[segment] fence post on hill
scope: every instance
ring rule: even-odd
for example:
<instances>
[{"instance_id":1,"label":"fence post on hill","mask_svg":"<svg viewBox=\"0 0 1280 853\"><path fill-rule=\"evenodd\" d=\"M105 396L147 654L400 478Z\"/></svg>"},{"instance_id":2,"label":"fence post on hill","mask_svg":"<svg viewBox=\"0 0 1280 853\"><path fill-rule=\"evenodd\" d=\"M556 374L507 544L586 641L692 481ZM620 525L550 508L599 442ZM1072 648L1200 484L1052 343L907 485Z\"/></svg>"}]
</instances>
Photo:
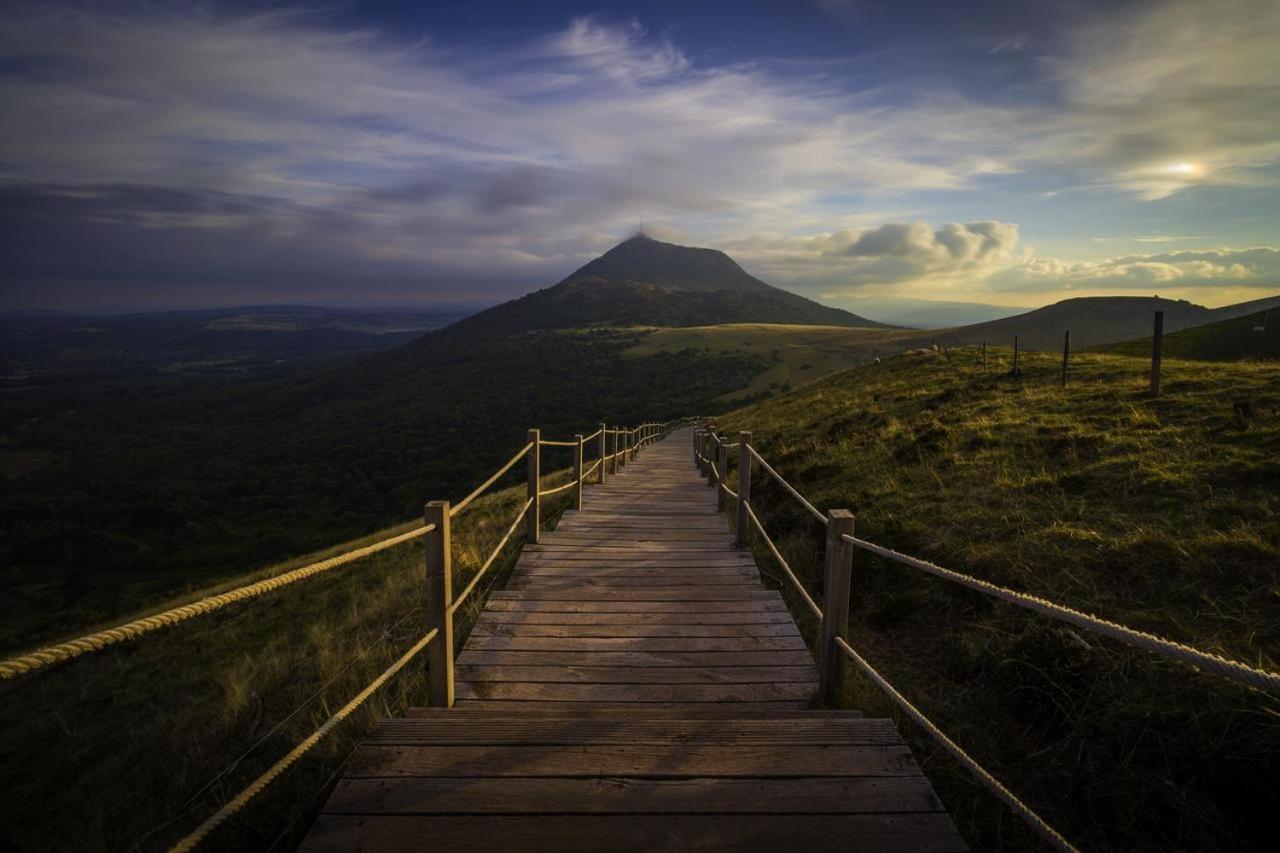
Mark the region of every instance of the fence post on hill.
<instances>
[{"instance_id":1,"label":"fence post on hill","mask_svg":"<svg viewBox=\"0 0 1280 853\"><path fill-rule=\"evenodd\" d=\"M450 610L453 600L451 577L451 539L448 501L433 501L425 504L424 523L435 527L425 538L427 589L427 631L439 630L436 640L427 646L428 704L432 707L452 707L454 703L454 645L452 621Z\"/></svg>"},{"instance_id":2,"label":"fence post on hill","mask_svg":"<svg viewBox=\"0 0 1280 853\"><path fill-rule=\"evenodd\" d=\"M987 366L987 349L986 342L987 341L983 340L981 346L981 363L984 368Z\"/></svg>"},{"instance_id":3,"label":"fence post on hill","mask_svg":"<svg viewBox=\"0 0 1280 853\"><path fill-rule=\"evenodd\" d=\"M738 493L736 525L736 545L741 548L747 547L749 531L748 502L750 498L751 484L752 459L750 449L752 433L748 431L740 431L739 436L739 456Z\"/></svg>"},{"instance_id":4,"label":"fence post on hill","mask_svg":"<svg viewBox=\"0 0 1280 853\"><path fill-rule=\"evenodd\" d=\"M575 434L574 477L575 484L573 492L573 506L575 510L583 510L583 481L584 439L582 434Z\"/></svg>"},{"instance_id":5,"label":"fence post on hill","mask_svg":"<svg viewBox=\"0 0 1280 853\"><path fill-rule=\"evenodd\" d=\"M1154 316L1153 341L1150 386L1150 393L1154 396L1159 396L1160 392L1163 329L1164 311L1156 310Z\"/></svg>"},{"instance_id":6,"label":"fence post on hill","mask_svg":"<svg viewBox=\"0 0 1280 853\"><path fill-rule=\"evenodd\" d=\"M1066 330L1064 335L1063 356L1061 374L1061 384L1063 388L1067 386L1068 365L1070 352L1070 331Z\"/></svg>"},{"instance_id":7,"label":"fence post on hill","mask_svg":"<svg viewBox=\"0 0 1280 853\"><path fill-rule=\"evenodd\" d=\"M606 481L606 469L607 465L606 458L607 447L606 428L606 424L602 423L599 426L598 453L599 457L598 476L598 483L602 486Z\"/></svg>"},{"instance_id":8,"label":"fence post on hill","mask_svg":"<svg viewBox=\"0 0 1280 853\"><path fill-rule=\"evenodd\" d=\"M847 638L851 585L853 546L842 539L843 535L854 535L855 517L847 510L829 510L827 516L824 599L819 642L819 703L832 708L837 702L843 674L843 656L835 641L836 637Z\"/></svg>"},{"instance_id":9,"label":"fence post on hill","mask_svg":"<svg viewBox=\"0 0 1280 853\"><path fill-rule=\"evenodd\" d=\"M1020 353L1019 340L1019 336L1015 335L1014 337L1013 358L1013 364L1011 374L1012 378L1020 378L1020 373L1019 359Z\"/></svg>"},{"instance_id":10,"label":"fence post on hill","mask_svg":"<svg viewBox=\"0 0 1280 853\"><path fill-rule=\"evenodd\" d=\"M534 445L530 448L527 463L527 498L532 500L526 517L526 544L538 544L540 535L540 430L531 428L528 432L528 441Z\"/></svg>"},{"instance_id":11,"label":"fence post on hill","mask_svg":"<svg viewBox=\"0 0 1280 853\"><path fill-rule=\"evenodd\" d=\"M728 450L723 440L718 443L717 464L718 468L717 499L717 510L722 513L726 508L727 498L725 487L728 481L728 473L727 468Z\"/></svg>"}]
</instances>

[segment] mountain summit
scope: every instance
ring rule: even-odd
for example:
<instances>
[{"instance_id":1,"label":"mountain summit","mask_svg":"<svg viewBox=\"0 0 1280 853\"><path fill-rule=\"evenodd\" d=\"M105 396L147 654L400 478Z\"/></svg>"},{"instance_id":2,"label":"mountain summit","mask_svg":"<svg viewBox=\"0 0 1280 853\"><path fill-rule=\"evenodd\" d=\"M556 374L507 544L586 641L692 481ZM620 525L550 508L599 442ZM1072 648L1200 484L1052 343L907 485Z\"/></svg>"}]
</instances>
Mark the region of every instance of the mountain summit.
<instances>
[{"instance_id":1,"label":"mountain summit","mask_svg":"<svg viewBox=\"0 0 1280 853\"><path fill-rule=\"evenodd\" d=\"M458 323L454 328L477 332L501 332L588 326L693 326L732 323L765 323L885 328L881 324L772 286L752 276L722 251L665 243L641 234L628 239L586 264L555 285L493 308Z\"/></svg>"}]
</instances>

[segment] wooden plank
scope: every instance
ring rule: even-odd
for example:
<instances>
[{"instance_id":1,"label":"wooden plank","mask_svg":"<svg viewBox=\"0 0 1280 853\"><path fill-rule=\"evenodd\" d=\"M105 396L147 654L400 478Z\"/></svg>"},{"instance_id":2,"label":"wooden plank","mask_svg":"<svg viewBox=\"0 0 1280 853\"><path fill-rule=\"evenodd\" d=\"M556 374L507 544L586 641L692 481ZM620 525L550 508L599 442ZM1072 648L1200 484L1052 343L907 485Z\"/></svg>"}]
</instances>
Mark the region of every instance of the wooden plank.
<instances>
[{"instance_id":1,"label":"wooden plank","mask_svg":"<svg viewBox=\"0 0 1280 853\"><path fill-rule=\"evenodd\" d=\"M484 610L481 620L510 625L569 625L638 624L647 626L688 625L794 624L786 610L706 613L689 612L672 614L646 613L641 621L624 613L534 612Z\"/></svg>"},{"instance_id":2,"label":"wooden plank","mask_svg":"<svg viewBox=\"0 0 1280 853\"><path fill-rule=\"evenodd\" d=\"M680 575L676 576L646 575L617 575L604 577L592 575L569 576L554 572L537 574L517 570L506 585L506 590L551 589L566 587L574 589L603 589L607 590L645 587L668 588L682 588L691 586L760 589L759 581L745 574L725 575Z\"/></svg>"},{"instance_id":3,"label":"wooden plank","mask_svg":"<svg viewBox=\"0 0 1280 853\"><path fill-rule=\"evenodd\" d=\"M487 746L383 746L370 744L359 747L353 756L345 778L428 776L483 776L506 777L553 776L643 776L669 778L709 776L734 777L768 776L773 777L885 777L921 775L906 747L771 745L749 747L693 744L635 745L510 746L497 750Z\"/></svg>"},{"instance_id":4,"label":"wooden plank","mask_svg":"<svg viewBox=\"0 0 1280 853\"><path fill-rule=\"evenodd\" d=\"M456 681L456 696L460 699L503 700L518 702L620 702L643 703L696 702L723 703L742 702L807 701L814 696L817 682L767 683L681 684L649 683L625 684L518 682L490 681L468 682Z\"/></svg>"},{"instance_id":5,"label":"wooden plank","mask_svg":"<svg viewBox=\"0 0 1280 853\"><path fill-rule=\"evenodd\" d=\"M533 587L519 590L503 590L490 593L489 602L530 602L547 601L570 602L740 602L771 602L778 598L778 592L764 589L757 585L753 588L742 584L713 585L625 588L594 588L588 585L568 586Z\"/></svg>"},{"instance_id":6,"label":"wooden plank","mask_svg":"<svg viewBox=\"0 0 1280 853\"><path fill-rule=\"evenodd\" d=\"M504 848L532 853L598 853L603 850L619 852L734 851L788 850L798 853L847 853L852 850L913 853L956 853L967 849L945 814L830 815L687 815L511 816L477 815L462 816L320 815L300 849L312 853L374 849L383 853L421 853L428 838L431 848L445 850L488 850L498 838Z\"/></svg>"},{"instance_id":7,"label":"wooden plank","mask_svg":"<svg viewBox=\"0 0 1280 853\"><path fill-rule=\"evenodd\" d=\"M747 601L708 601L704 602L672 601L537 601L491 600L485 609L496 612L506 611L513 612L606 612L642 614L651 613L703 613L787 611L780 597L775 600Z\"/></svg>"},{"instance_id":8,"label":"wooden plank","mask_svg":"<svg viewBox=\"0 0 1280 853\"><path fill-rule=\"evenodd\" d=\"M559 638L527 637L518 635L513 637L479 636L468 639L467 650L554 651L599 652L624 651L664 652L670 651L709 652L750 652L807 650L803 640L793 637L679 638Z\"/></svg>"},{"instance_id":9,"label":"wooden plank","mask_svg":"<svg viewBox=\"0 0 1280 853\"><path fill-rule=\"evenodd\" d=\"M436 715L383 721L366 737L366 742L384 745L544 745L602 743L631 744L670 744L674 741L740 745L790 744L821 745L901 745L901 738L889 720L809 719L790 711L787 719L765 714L755 718L688 718L683 714L664 713L658 718L641 713L623 725L613 716L585 713L573 717L540 714L535 710L523 711L518 717L511 713L469 712L464 704L453 709L453 719L443 719ZM477 717L460 723L456 718Z\"/></svg>"},{"instance_id":10,"label":"wooden plank","mask_svg":"<svg viewBox=\"0 0 1280 853\"><path fill-rule=\"evenodd\" d=\"M663 684L790 683L815 683L816 671L813 666L779 667L762 666L738 667L665 667L659 668L605 667L508 666L476 665L456 668L455 675L457 681L486 682L612 683L625 684L659 683Z\"/></svg>"},{"instance_id":11,"label":"wooden plank","mask_svg":"<svg viewBox=\"0 0 1280 853\"><path fill-rule=\"evenodd\" d=\"M790 637L801 636L794 625L786 623L755 625L685 625L681 624L654 626L624 622L590 625L550 625L522 624L514 625L486 620L482 618L472 629L471 636L508 636L577 638L596 637Z\"/></svg>"},{"instance_id":12,"label":"wooden plank","mask_svg":"<svg viewBox=\"0 0 1280 853\"><path fill-rule=\"evenodd\" d=\"M589 651L573 650L560 652L539 650L485 649L473 647L469 645L458 657L457 665L548 665L661 667L666 666L755 666L759 665L780 666L799 666L813 664L813 659L808 650L772 651Z\"/></svg>"},{"instance_id":13,"label":"wooden plank","mask_svg":"<svg viewBox=\"0 0 1280 853\"><path fill-rule=\"evenodd\" d=\"M697 814L855 814L926 813L942 811L940 803L926 780L920 777L877 778L726 779L718 778L674 779L647 779L481 778L462 781L453 778L353 779L340 781L323 810L327 814L451 814L459 811L458 786L465 788L468 812L487 814L649 814L672 813Z\"/></svg>"}]
</instances>

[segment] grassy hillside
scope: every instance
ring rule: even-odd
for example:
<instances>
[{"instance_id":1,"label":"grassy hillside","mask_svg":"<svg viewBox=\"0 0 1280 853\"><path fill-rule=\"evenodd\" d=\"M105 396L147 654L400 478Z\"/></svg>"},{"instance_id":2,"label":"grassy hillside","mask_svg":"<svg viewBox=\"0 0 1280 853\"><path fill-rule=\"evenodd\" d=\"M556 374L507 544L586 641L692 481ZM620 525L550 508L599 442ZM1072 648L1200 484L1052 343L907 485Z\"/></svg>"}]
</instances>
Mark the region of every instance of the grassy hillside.
<instances>
[{"instance_id":1,"label":"grassy hillside","mask_svg":"<svg viewBox=\"0 0 1280 853\"><path fill-rule=\"evenodd\" d=\"M1154 310L1164 310L1166 332L1206 323L1216 319L1212 310L1183 300L1172 300L1153 297L1089 297L1070 299L1008 318L934 332L929 335L941 345L958 346L979 344L985 340L989 345L1012 346L1015 334L1022 349L1061 351L1064 331L1071 330L1073 345L1076 349L1133 338L1151 332Z\"/></svg>"},{"instance_id":2,"label":"grassy hillside","mask_svg":"<svg viewBox=\"0 0 1280 853\"><path fill-rule=\"evenodd\" d=\"M916 331L803 325L735 323L731 324L677 328L652 328L623 354L630 357L646 357L662 352L672 353L694 351L711 358L731 356L751 357L765 361L766 369L752 377L747 387L726 393L719 399L732 403L789 390L867 361L877 356L898 352L907 345L919 343L923 336Z\"/></svg>"},{"instance_id":3,"label":"grassy hillside","mask_svg":"<svg viewBox=\"0 0 1280 853\"><path fill-rule=\"evenodd\" d=\"M1146 396L1146 360L1110 355L1077 355L1068 388L1057 387L1057 356L1029 354L1020 383L1008 378L1009 350L994 351L985 371L972 348L944 354L918 353L842 373L719 419L725 432L751 428L764 455L821 508L847 507L856 514L858 535L966 572L1274 670L1280 659L1280 365L1168 363L1163 397ZM1280 776L1280 701L1063 626L860 552L856 555L851 638L877 667L976 757L1083 848L1105 850L1266 849ZM1027 832L922 735L912 735L941 794L977 849L1024 849L1035 846ZM810 589L821 593L821 532L790 497L761 478L752 501ZM891 709L875 686L852 674L846 702L875 714ZM1258 416L1243 428L1234 421L1232 401L1251 398ZM810 637L813 619L793 608Z\"/></svg>"},{"instance_id":4,"label":"grassy hillside","mask_svg":"<svg viewBox=\"0 0 1280 853\"><path fill-rule=\"evenodd\" d=\"M1162 346L1163 358L1170 358L1209 361L1235 361L1259 358L1273 360L1280 359L1280 309L1261 311L1164 335ZM1152 337L1148 337L1097 347L1098 351L1126 355L1151 357ZM1255 327L1265 326L1267 331L1263 336L1261 351Z\"/></svg>"},{"instance_id":5,"label":"grassy hillside","mask_svg":"<svg viewBox=\"0 0 1280 853\"><path fill-rule=\"evenodd\" d=\"M379 674L425 632L423 547L420 539L298 583L290 587L74 661L0 684L0 827L1 850L165 850L243 788ZM327 791L327 785L372 722L428 700L421 656L209 840L207 850L292 849ZM484 496L454 523L455 592L460 592L525 500L522 486ZM354 548L407 528L403 525L166 602L176 604ZM458 645L483 606L476 594L458 614ZM513 561L511 549L476 590L481 593L503 582ZM568 501L555 498L543 505L545 523L552 524ZM562 481L563 473L546 477L547 488Z\"/></svg>"}]
</instances>

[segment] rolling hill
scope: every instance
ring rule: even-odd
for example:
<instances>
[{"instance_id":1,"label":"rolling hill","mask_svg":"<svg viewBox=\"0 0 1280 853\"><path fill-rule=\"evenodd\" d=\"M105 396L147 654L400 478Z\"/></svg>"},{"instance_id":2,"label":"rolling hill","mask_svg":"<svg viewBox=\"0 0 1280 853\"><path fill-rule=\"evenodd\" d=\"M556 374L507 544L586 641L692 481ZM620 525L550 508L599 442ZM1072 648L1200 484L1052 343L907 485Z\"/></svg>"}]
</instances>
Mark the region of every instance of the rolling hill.
<instances>
[{"instance_id":1,"label":"rolling hill","mask_svg":"<svg viewBox=\"0 0 1280 853\"><path fill-rule=\"evenodd\" d=\"M1280 360L1280 310L1264 310L1249 314L1239 315L1165 335L1162 344L1162 357L1206 361L1229 361L1252 360L1260 357L1265 360ZM1152 337L1147 337L1096 347L1096 351L1148 357L1152 349ZM1254 330L1264 326L1266 330L1261 336Z\"/></svg>"},{"instance_id":2,"label":"rolling hill","mask_svg":"<svg viewBox=\"0 0 1280 853\"><path fill-rule=\"evenodd\" d=\"M623 242L554 285L480 313L456 325L451 335L503 334L540 329L573 328L588 326L696 326L729 323L773 323L878 328L890 327L766 284L750 275L722 251L674 245L638 235Z\"/></svg>"}]
</instances>

